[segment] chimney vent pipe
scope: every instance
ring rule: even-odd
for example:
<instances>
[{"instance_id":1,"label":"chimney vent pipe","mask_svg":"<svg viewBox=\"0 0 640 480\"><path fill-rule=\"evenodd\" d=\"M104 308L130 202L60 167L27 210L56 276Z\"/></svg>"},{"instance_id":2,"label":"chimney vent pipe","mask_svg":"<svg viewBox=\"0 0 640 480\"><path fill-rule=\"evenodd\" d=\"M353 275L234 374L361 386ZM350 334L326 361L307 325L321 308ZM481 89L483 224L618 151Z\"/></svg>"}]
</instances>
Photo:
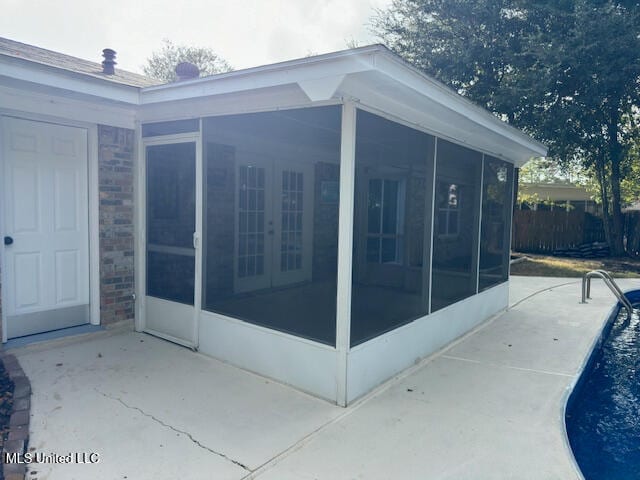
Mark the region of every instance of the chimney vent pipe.
<instances>
[{"instance_id":1,"label":"chimney vent pipe","mask_svg":"<svg viewBox=\"0 0 640 480\"><path fill-rule=\"evenodd\" d=\"M103 73L107 75L115 75L115 70L114 68L116 64L115 60L116 52L111 49L107 48L102 51L104 59L102 63Z\"/></svg>"}]
</instances>

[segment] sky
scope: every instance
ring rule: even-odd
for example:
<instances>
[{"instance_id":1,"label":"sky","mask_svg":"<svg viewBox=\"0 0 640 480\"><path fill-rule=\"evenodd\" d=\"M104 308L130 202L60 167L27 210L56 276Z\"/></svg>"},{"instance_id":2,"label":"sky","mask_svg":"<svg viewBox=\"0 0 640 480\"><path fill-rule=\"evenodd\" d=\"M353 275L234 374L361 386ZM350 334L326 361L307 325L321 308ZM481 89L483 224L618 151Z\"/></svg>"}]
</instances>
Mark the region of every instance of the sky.
<instances>
[{"instance_id":1,"label":"sky","mask_svg":"<svg viewBox=\"0 0 640 480\"><path fill-rule=\"evenodd\" d=\"M377 39L369 32L368 24L376 8L386 8L392 0L56 0L0 0L0 36L93 61L102 62L101 50L105 48L116 49L118 68L141 73L143 65L152 52L161 49L163 39L168 39L176 44L211 48L237 69L268 64L280 61L345 49L347 40L355 40L359 46L375 43Z\"/></svg>"}]
</instances>

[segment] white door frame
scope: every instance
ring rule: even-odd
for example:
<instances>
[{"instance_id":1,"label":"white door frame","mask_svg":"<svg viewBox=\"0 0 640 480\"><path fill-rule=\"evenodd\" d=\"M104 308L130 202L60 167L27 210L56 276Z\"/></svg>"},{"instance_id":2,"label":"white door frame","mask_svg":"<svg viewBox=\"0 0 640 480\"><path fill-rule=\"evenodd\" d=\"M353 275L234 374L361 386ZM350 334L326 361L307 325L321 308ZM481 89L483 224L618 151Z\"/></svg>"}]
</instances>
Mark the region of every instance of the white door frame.
<instances>
[{"instance_id":1,"label":"white door frame","mask_svg":"<svg viewBox=\"0 0 640 480\"><path fill-rule=\"evenodd\" d=\"M201 308L202 274L202 223L203 191L202 187L203 173L202 141L200 132L195 132L142 138L140 125L136 130L136 137L140 139L138 153L137 181L135 234L137 239L135 255L137 259L136 264L136 310L135 329L140 332L147 331L171 341L197 350L199 342L199 321ZM151 332L147 327L146 316L147 311L146 300L146 219L147 199L146 190L146 147L151 146L163 145L195 142L195 207L196 223L193 241L195 251L193 332L192 337L194 342L186 342L181 339L155 331Z\"/></svg>"},{"instance_id":2,"label":"white door frame","mask_svg":"<svg viewBox=\"0 0 640 480\"><path fill-rule=\"evenodd\" d=\"M0 116L29 121L38 122L85 129L87 133L87 164L88 199L89 203L88 207L89 263L89 279L90 325L100 325L100 267L99 244L99 191L98 174L99 170L98 147L98 129L96 124L74 121L69 119L5 109L0 109ZM2 343L7 343L7 329L6 308L2 308ZM0 208L0 235L4 237L5 228L4 223L4 211ZM5 162L0 148L0 178L4 178L4 168ZM6 265L4 245L0 250L0 265ZM2 268L1 277L2 284L7 285L6 268ZM6 287L2 293L2 304L7 306ZM4 137L0 125L0 139Z\"/></svg>"}]
</instances>

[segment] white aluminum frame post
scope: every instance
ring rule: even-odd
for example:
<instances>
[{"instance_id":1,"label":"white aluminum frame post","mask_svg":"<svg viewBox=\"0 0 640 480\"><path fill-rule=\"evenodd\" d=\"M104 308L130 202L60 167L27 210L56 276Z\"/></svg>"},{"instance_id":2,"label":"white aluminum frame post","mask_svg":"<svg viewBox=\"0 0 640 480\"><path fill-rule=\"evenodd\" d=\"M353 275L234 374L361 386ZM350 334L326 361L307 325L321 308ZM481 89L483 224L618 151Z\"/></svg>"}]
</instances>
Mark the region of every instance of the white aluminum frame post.
<instances>
[{"instance_id":1,"label":"white aluminum frame post","mask_svg":"<svg viewBox=\"0 0 640 480\"><path fill-rule=\"evenodd\" d=\"M336 404L345 407L348 402L347 384L348 358L350 343L352 282L354 206L355 178L356 120L356 108L353 102L345 101L342 108L341 139L340 168L339 197L339 217L337 289L336 336L337 363L336 378L337 385L336 394Z\"/></svg>"}]
</instances>

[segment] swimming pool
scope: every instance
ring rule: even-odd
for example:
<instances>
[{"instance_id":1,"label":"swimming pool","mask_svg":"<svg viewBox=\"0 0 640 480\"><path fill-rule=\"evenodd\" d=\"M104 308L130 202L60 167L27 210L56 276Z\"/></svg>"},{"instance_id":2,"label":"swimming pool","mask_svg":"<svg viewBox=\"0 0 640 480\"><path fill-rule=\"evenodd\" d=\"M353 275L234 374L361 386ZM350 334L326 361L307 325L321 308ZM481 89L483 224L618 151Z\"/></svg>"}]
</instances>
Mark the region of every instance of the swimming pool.
<instances>
[{"instance_id":1,"label":"swimming pool","mask_svg":"<svg viewBox=\"0 0 640 480\"><path fill-rule=\"evenodd\" d=\"M599 340L567 403L565 419L569 441L577 462L586 480L640 479L640 320L637 307L631 319L627 315L625 309L618 305L612 312ZM640 302L640 289L625 293L634 306Z\"/></svg>"}]
</instances>

